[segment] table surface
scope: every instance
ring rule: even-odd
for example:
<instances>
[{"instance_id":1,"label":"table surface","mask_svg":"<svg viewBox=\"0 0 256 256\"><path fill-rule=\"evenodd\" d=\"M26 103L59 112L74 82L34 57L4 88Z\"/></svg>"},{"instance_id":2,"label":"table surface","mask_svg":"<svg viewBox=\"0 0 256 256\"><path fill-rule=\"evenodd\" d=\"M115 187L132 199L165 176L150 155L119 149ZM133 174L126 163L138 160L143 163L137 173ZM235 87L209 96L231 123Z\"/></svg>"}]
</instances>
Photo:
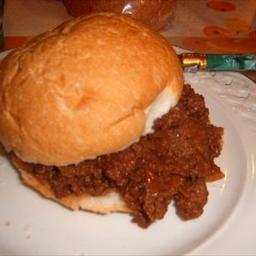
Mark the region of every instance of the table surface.
<instances>
[{"instance_id":1,"label":"table surface","mask_svg":"<svg viewBox=\"0 0 256 256\"><path fill-rule=\"evenodd\" d=\"M196 52L207 53L251 53L256 54L256 0L178 0L174 18L170 24L161 32L173 45ZM32 37L48 30L71 18L72 18L67 12L61 0L5 0L3 21L4 33L4 50L14 48L21 45ZM245 72L244 74L256 82L256 72ZM3 0L0 0L1 5Z\"/></svg>"}]
</instances>

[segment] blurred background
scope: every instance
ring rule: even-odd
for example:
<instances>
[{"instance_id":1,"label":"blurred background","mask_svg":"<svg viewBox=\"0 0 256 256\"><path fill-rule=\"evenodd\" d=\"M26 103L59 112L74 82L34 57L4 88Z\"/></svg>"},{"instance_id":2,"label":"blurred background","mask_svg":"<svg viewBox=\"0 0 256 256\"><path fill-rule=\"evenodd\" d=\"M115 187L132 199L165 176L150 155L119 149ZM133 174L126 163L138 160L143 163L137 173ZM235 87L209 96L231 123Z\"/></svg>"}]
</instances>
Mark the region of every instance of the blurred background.
<instances>
[{"instance_id":1,"label":"blurred background","mask_svg":"<svg viewBox=\"0 0 256 256\"><path fill-rule=\"evenodd\" d=\"M0 0L1 10L4 3L3 14L2 12L3 20L4 42L1 35L2 50L13 48L18 46L30 39L31 37L48 30L73 17L97 11L112 11L129 14L136 18L141 20L156 30L158 30L174 45L186 49L198 52L215 53L256 53L256 0L62 0Z\"/></svg>"}]
</instances>

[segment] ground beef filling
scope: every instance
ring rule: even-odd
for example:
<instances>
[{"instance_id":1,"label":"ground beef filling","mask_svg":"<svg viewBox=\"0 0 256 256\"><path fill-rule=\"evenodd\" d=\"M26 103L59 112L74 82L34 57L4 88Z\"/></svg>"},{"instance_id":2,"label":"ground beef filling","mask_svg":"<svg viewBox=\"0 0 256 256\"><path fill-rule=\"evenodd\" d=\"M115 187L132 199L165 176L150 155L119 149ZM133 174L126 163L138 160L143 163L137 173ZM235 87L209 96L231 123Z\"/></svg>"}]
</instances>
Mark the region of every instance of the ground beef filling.
<instances>
[{"instance_id":1,"label":"ground beef filling","mask_svg":"<svg viewBox=\"0 0 256 256\"><path fill-rule=\"evenodd\" d=\"M36 164L27 164L27 171L35 176L40 182L49 184L57 197L61 198L73 194L80 195L85 193L95 196L102 195L111 189L117 191L132 211L133 220L141 226L146 227L156 220L163 218L171 201L174 201L178 215L185 220L200 216L207 201L208 194L206 183L223 177L219 167L215 165L214 160L221 152L223 129L212 125L209 120L209 113L202 96L195 93L189 85L185 85L182 97L177 105L161 118L154 122L154 133L142 137L140 141L120 152L101 156L93 160L86 160L77 165L71 165L63 167L47 166Z\"/></svg>"}]
</instances>

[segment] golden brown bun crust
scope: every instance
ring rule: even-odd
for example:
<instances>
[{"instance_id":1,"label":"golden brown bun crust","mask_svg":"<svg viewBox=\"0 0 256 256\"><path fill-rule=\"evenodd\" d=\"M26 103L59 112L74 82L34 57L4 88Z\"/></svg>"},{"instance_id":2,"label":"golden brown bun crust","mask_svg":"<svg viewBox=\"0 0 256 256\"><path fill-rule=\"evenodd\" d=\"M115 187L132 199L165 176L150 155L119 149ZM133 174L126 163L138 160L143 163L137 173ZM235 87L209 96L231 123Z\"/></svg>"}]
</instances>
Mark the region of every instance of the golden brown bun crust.
<instances>
[{"instance_id":1,"label":"golden brown bun crust","mask_svg":"<svg viewBox=\"0 0 256 256\"><path fill-rule=\"evenodd\" d=\"M182 71L179 61L175 53L161 36L128 17L120 15L107 13L102 13L75 19L65 23L53 30L37 37L24 46L14 51L4 59L0 66L0 141L7 151L14 151L23 161L39 163L46 165L65 165L78 162L95 156L120 150L124 146L137 139L142 135L146 119L145 110L165 87L169 87L176 103L180 97L183 82Z\"/></svg>"},{"instance_id":2,"label":"golden brown bun crust","mask_svg":"<svg viewBox=\"0 0 256 256\"><path fill-rule=\"evenodd\" d=\"M127 213L132 212L126 205L119 195L115 192L111 192L103 196L99 196L95 197L88 195L82 195L80 196L72 195L61 198L57 198L52 191L49 185L40 183L40 182L27 172L25 170L26 168L22 162L16 157L12 157L11 160L12 163L16 168L19 172L24 183L32 188L48 199L51 199L68 208L74 210L79 210L79 209L97 213L105 214L113 212L123 212Z\"/></svg>"}]
</instances>

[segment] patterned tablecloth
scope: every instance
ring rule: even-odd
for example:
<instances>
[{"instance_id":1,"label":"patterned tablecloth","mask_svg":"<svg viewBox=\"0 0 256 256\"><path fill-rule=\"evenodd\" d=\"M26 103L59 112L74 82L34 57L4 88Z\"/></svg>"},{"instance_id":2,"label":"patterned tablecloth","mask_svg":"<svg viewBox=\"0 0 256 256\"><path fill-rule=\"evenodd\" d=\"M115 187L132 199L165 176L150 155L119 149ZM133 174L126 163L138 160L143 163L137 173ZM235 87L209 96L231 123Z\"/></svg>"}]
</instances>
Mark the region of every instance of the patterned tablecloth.
<instances>
[{"instance_id":1,"label":"patterned tablecloth","mask_svg":"<svg viewBox=\"0 0 256 256\"><path fill-rule=\"evenodd\" d=\"M177 0L177 8L176 17L173 24L173 27L167 31L166 36L172 43L183 48L201 52L224 52L241 53L245 52L256 53L256 0L227 0L223 1L217 0Z\"/></svg>"},{"instance_id":2,"label":"patterned tablecloth","mask_svg":"<svg viewBox=\"0 0 256 256\"><path fill-rule=\"evenodd\" d=\"M199 52L211 52L256 53L256 0L177 0L177 5L174 19L169 28L162 32L172 44L187 49ZM4 17L4 23L5 49L16 47L23 43L33 36L50 29L64 21L71 18L66 11L61 0L5 0Z\"/></svg>"}]
</instances>

